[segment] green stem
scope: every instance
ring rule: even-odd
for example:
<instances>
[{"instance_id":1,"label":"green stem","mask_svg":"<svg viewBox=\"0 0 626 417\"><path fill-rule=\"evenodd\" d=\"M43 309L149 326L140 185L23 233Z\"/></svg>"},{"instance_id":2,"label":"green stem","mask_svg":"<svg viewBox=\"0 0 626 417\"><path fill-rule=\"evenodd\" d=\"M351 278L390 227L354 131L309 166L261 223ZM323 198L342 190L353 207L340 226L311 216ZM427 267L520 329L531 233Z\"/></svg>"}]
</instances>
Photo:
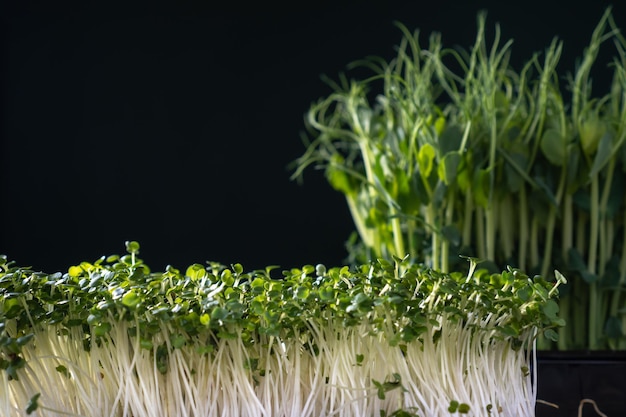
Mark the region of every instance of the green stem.
<instances>
[{"instance_id":1,"label":"green stem","mask_svg":"<svg viewBox=\"0 0 626 417\"><path fill-rule=\"evenodd\" d=\"M359 148L361 153L363 163L366 174L367 181L371 184L375 184L375 174L374 176L372 165L374 161L374 158L370 149L367 144L369 139L362 137L358 141ZM374 189L371 185L368 189L372 190ZM370 195L372 195L372 191L370 191Z\"/></svg>"},{"instance_id":2,"label":"green stem","mask_svg":"<svg viewBox=\"0 0 626 417\"><path fill-rule=\"evenodd\" d=\"M396 213L396 209L392 209L392 216L391 221L392 231L394 243L395 254L398 258L402 258L406 255L405 251L404 238L402 232L401 222L398 211Z\"/></svg>"},{"instance_id":3,"label":"green stem","mask_svg":"<svg viewBox=\"0 0 626 417\"><path fill-rule=\"evenodd\" d=\"M573 247L573 195L570 193L566 193L564 197L563 206L562 234L562 251L561 255L563 260L567 260L568 250Z\"/></svg>"},{"instance_id":4,"label":"green stem","mask_svg":"<svg viewBox=\"0 0 626 417\"><path fill-rule=\"evenodd\" d=\"M445 273L449 272L449 253L450 243L448 239L444 236L442 240L441 257L441 271ZM456 194L452 193L451 194L447 203L445 215L445 226L452 225L453 221L455 198Z\"/></svg>"},{"instance_id":5,"label":"green stem","mask_svg":"<svg viewBox=\"0 0 626 417\"><path fill-rule=\"evenodd\" d=\"M486 243L487 255L487 259L491 261L496 262L495 252L497 223L497 211L493 209L496 204L495 199L495 186L496 164L497 125L495 114L495 104L492 102L492 112L490 120L491 131L489 161L490 175L490 184L488 204L485 214L486 214L486 227L487 239Z\"/></svg>"},{"instance_id":6,"label":"green stem","mask_svg":"<svg viewBox=\"0 0 626 417\"><path fill-rule=\"evenodd\" d=\"M607 211L612 185L613 176L616 163L616 157L610 159L607 169L600 202L599 213L601 224L599 231L599 273L601 277L604 273L604 269L611 256L612 252L611 248L612 244L611 233L608 229L611 228L611 224Z\"/></svg>"},{"instance_id":7,"label":"green stem","mask_svg":"<svg viewBox=\"0 0 626 417\"><path fill-rule=\"evenodd\" d=\"M548 270L554 265L552 257L552 251L557 212L565 189L567 177L567 170L564 168L561 172L559 187L555 196L556 205L550 205L550 209L546 226L545 244L544 249L544 254L542 262L541 273L542 276L547 278L551 272Z\"/></svg>"},{"instance_id":8,"label":"green stem","mask_svg":"<svg viewBox=\"0 0 626 417\"><path fill-rule=\"evenodd\" d=\"M522 186L519 192L519 232L518 263L517 267L523 270L526 270L526 264L528 241L528 228L529 230L528 215L529 211L526 192L526 187Z\"/></svg>"},{"instance_id":9,"label":"green stem","mask_svg":"<svg viewBox=\"0 0 626 417\"><path fill-rule=\"evenodd\" d=\"M462 239L462 248L471 248L473 244L472 237L473 216L474 212L474 206L473 197L471 191L468 189L465 195L464 208L463 226Z\"/></svg>"},{"instance_id":10,"label":"green stem","mask_svg":"<svg viewBox=\"0 0 626 417\"><path fill-rule=\"evenodd\" d=\"M354 223L360 236L364 243L366 247L370 248L374 248L375 240L373 230L367 227L365 223L365 220L361 214L359 209L359 205L356 200L356 196L346 194L345 197Z\"/></svg>"},{"instance_id":11,"label":"green stem","mask_svg":"<svg viewBox=\"0 0 626 417\"><path fill-rule=\"evenodd\" d=\"M516 215L513 211L513 206L511 203L511 194L506 194L500 202L499 205L499 210L498 217L500 226L499 227L499 237L502 247L504 257L503 262L509 263L513 257L513 240L514 236L512 223L516 216Z\"/></svg>"},{"instance_id":12,"label":"green stem","mask_svg":"<svg viewBox=\"0 0 626 417\"><path fill-rule=\"evenodd\" d=\"M598 249L599 229L599 189L598 174L591 179L590 194L591 203L590 212L589 249L588 255L587 268L591 274L596 275L598 270L597 267ZM588 338L588 345L589 349L596 349L598 345L598 335L600 323L599 310L599 294L597 280L590 284L589 293L589 312L588 323L589 327Z\"/></svg>"},{"instance_id":13,"label":"green stem","mask_svg":"<svg viewBox=\"0 0 626 417\"><path fill-rule=\"evenodd\" d=\"M565 320L566 320L567 325L559 328L558 331L559 337L557 343L558 350L568 350L571 346L571 339L570 341L571 334L569 330L574 324L570 317L570 306L571 294L567 296L560 299L559 304L559 316Z\"/></svg>"},{"instance_id":14,"label":"green stem","mask_svg":"<svg viewBox=\"0 0 626 417\"><path fill-rule=\"evenodd\" d=\"M415 232L415 220L411 219L407 219L406 224L407 241L408 247L408 254L412 257L417 256L417 252L418 248L416 241Z\"/></svg>"},{"instance_id":15,"label":"green stem","mask_svg":"<svg viewBox=\"0 0 626 417\"><path fill-rule=\"evenodd\" d=\"M587 250L587 240L588 240L586 223L589 216L585 212L578 211L578 214L576 224L576 248L579 254L583 257Z\"/></svg>"},{"instance_id":16,"label":"green stem","mask_svg":"<svg viewBox=\"0 0 626 417\"><path fill-rule=\"evenodd\" d=\"M439 232L436 223L436 212L435 208L432 203L429 203L427 211L427 217L426 221L430 228L431 232L431 246L432 252L431 256L432 268L436 270L440 269L439 262Z\"/></svg>"},{"instance_id":17,"label":"green stem","mask_svg":"<svg viewBox=\"0 0 626 417\"><path fill-rule=\"evenodd\" d=\"M496 230L497 212L493 208L494 203L491 201L485 211L486 225L486 253L487 259L491 261L496 262L495 252L496 236Z\"/></svg>"},{"instance_id":18,"label":"green stem","mask_svg":"<svg viewBox=\"0 0 626 417\"><path fill-rule=\"evenodd\" d=\"M538 246L539 241L538 237L539 233L539 222L538 217L534 215L531 223L530 234L530 267L533 268L537 267L539 264L539 251Z\"/></svg>"},{"instance_id":19,"label":"green stem","mask_svg":"<svg viewBox=\"0 0 626 417\"><path fill-rule=\"evenodd\" d=\"M620 277L616 287L612 294L610 304L610 317L619 317L620 306L620 302L623 298L623 290L626 285L626 209L624 213L622 245L622 250L619 267ZM615 348L622 349L626 349L626 340L622 339ZM626 314L622 312L622 331L626 330Z\"/></svg>"},{"instance_id":20,"label":"green stem","mask_svg":"<svg viewBox=\"0 0 626 417\"><path fill-rule=\"evenodd\" d=\"M574 348L581 348L588 347L585 342L587 340L589 332L589 326L586 326L589 306L589 295L586 288L584 287L585 283L580 280L575 280L573 284L573 289L572 293L578 296L576 309L574 309L573 318L572 329L574 332Z\"/></svg>"},{"instance_id":21,"label":"green stem","mask_svg":"<svg viewBox=\"0 0 626 417\"><path fill-rule=\"evenodd\" d=\"M564 197L563 206L562 233L561 257L564 263L567 262L569 248L573 248L573 195L570 193L565 193ZM570 293L560 299L559 305L560 309L559 313L561 317L571 324L559 328L558 333L559 333L558 346L558 350L566 350L570 347L572 342L570 329L573 327L574 323L571 317L571 302L573 295L573 284L569 282Z\"/></svg>"},{"instance_id":22,"label":"green stem","mask_svg":"<svg viewBox=\"0 0 626 417\"><path fill-rule=\"evenodd\" d=\"M485 226L484 217L484 209L478 206L475 212L476 218L476 245L477 257L482 260L488 259L486 257L485 237L486 238Z\"/></svg>"},{"instance_id":23,"label":"green stem","mask_svg":"<svg viewBox=\"0 0 626 417\"><path fill-rule=\"evenodd\" d=\"M557 211L555 206L551 205L549 211L545 232L544 245L545 243L540 275L547 278L549 273L549 270L552 265L552 251L554 232L556 220L556 215Z\"/></svg>"}]
</instances>

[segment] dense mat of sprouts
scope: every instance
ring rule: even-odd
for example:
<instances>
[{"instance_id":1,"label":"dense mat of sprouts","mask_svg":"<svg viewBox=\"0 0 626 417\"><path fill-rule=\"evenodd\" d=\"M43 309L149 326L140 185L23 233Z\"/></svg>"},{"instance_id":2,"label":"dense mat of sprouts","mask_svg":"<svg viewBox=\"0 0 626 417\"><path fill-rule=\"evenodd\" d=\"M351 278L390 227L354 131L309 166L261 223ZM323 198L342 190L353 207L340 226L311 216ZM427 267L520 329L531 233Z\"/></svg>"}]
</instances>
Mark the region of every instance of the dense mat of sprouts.
<instances>
[{"instance_id":1,"label":"dense mat of sprouts","mask_svg":"<svg viewBox=\"0 0 626 417\"><path fill-rule=\"evenodd\" d=\"M0 260L0 414L4 416L169 417L232 416L442 416L462 414L477 416L534 416L535 388L532 372L535 337L539 331L555 338L554 328L564 324L557 316L557 286L539 277L531 278L512 268L499 274L489 274L470 260L470 274L444 274L397 258L395 265L383 260L352 268L346 266L327 269L320 265L285 271L279 280L270 276L270 269L247 273L239 263L228 267L213 263L191 265L184 273L170 266L163 272L152 272L137 256L138 244L129 242L129 255L109 257L71 267L68 273L47 274L13 266L4 256Z\"/></svg>"}]
</instances>

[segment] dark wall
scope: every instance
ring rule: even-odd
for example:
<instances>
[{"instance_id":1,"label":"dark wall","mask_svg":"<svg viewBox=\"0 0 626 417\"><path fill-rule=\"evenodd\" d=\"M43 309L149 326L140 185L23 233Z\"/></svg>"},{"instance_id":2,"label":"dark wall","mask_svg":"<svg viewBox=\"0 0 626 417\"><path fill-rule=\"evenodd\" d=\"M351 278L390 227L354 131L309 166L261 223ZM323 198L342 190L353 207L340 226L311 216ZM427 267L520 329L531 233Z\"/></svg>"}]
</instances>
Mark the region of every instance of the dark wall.
<instances>
[{"instance_id":1,"label":"dark wall","mask_svg":"<svg viewBox=\"0 0 626 417\"><path fill-rule=\"evenodd\" d=\"M556 34L566 42L561 70L571 70L608 2L505 2L499 1L367 2L294 2L297 6L264 7L233 3L228 7L197 3L173 2L112 6L110 2L80 2L73 6L41 1L2 6L2 103L0 155L0 251L20 264L51 272L82 261L124 251L124 240L138 240L142 245L142 257L157 271L170 264L182 269L191 263L213 260L225 263L241 262L247 270L275 264L287 269L309 263L340 264L346 255L344 243L353 228L343 197L329 188L320 172L309 171L302 186L290 180L287 165L302 153L303 116L312 101L331 92L319 77L323 72L334 78L350 62L371 54L391 58L402 33L391 23L397 20L412 28L420 28L424 41L432 30L443 32L444 45L469 47L474 42L477 11L487 9L490 24L500 22L504 39L515 38L512 63L519 68L533 52L543 50ZM615 20L626 28L626 7L614 5Z\"/></svg>"}]
</instances>

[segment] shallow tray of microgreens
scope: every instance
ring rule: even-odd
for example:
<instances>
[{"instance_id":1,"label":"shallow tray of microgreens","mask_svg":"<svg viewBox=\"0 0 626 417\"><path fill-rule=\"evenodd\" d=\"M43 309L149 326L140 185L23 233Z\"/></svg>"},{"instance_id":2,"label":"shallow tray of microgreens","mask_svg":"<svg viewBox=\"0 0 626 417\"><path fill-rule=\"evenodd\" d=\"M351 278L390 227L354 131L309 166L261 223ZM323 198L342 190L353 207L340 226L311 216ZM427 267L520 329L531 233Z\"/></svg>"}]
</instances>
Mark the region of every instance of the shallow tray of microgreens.
<instances>
[{"instance_id":1,"label":"shallow tray of microgreens","mask_svg":"<svg viewBox=\"0 0 626 417\"><path fill-rule=\"evenodd\" d=\"M477 261L469 258L470 274L444 274L405 259L381 260L354 267L307 266L283 271L281 278L272 278L272 267L247 273L239 263L228 267L213 262L190 265L184 273L170 266L163 272L153 272L138 258L139 244L127 241L128 255L108 257L70 267L67 273L48 274L14 266L4 255L0 260L0 414L4 416L166 417L253 416L277 417L286 416L414 416L431 417L463 414L477 416L533 416L535 403L534 343L539 332L555 338L555 328L564 325L557 315L558 286L511 268L495 275L477 267Z\"/></svg>"},{"instance_id":2,"label":"shallow tray of microgreens","mask_svg":"<svg viewBox=\"0 0 626 417\"><path fill-rule=\"evenodd\" d=\"M474 256L492 263L495 272L507 264L554 280L552 270L560 269L570 282L562 289L561 314L569 324L560 330L559 344L545 343L543 348L626 350L626 200L624 191L626 163L626 41L616 26L609 7L602 16L573 74L557 73L563 44L556 39L541 53L533 55L519 72L509 64L513 41L502 42L498 25L491 43L487 42L485 13L478 15L478 35L470 50L444 48L440 34L431 34L427 47L420 46L419 34L399 24L403 36L394 59L370 58L354 63L349 69L359 69L357 80L342 74L337 82L327 78L333 92L313 103L306 117L306 151L295 163L294 178L299 178L310 165L324 170L330 185L345 195L356 229L356 238L349 240L351 262L408 254L441 271L467 270L457 255ZM592 69L602 45L613 43L616 53L611 63L613 78L606 95L592 95ZM564 81L568 81L567 95L560 92Z\"/></svg>"}]
</instances>

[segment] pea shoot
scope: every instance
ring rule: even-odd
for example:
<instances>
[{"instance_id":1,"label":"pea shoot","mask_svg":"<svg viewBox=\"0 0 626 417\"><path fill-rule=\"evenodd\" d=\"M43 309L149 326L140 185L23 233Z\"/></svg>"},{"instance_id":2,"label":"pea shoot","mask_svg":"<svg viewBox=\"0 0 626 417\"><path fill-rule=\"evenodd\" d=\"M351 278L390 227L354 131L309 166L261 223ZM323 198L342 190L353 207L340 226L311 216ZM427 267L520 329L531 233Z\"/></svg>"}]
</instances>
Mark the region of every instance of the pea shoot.
<instances>
[{"instance_id":1,"label":"pea shoot","mask_svg":"<svg viewBox=\"0 0 626 417\"><path fill-rule=\"evenodd\" d=\"M345 196L357 233L348 242L350 263L407 255L440 271L465 271L467 266L458 255L473 256L489 262L494 272L509 265L555 280L553 270L560 269L571 282L563 288L562 314L569 324L561 330L558 345L544 339L543 349L626 349L626 209L624 173L626 169L626 40L615 24L609 7L600 19L574 72L567 77L557 69L564 45L556 38L545 50L532 56L519 71L511 66L512 40L504 41L497 25L491 42L486 39L486 13L478 15L478 34L470 49L445 49L440 34L431 34L425 47L420 44L419 33L397 24L403 35L394 59L370 58L351 65L371 71L371 77L351 80L343 73L338 81L328 80L333 92L313 103L306 115L306 151L295 163L294 178L300 179L308 167L322 168L330 185ZM612 46L616 52L608 68L614 74L606 95L592 95L592 70L601 48ZM568 94L562 93L564 81Z\"/></svg>"}]
</instances>

